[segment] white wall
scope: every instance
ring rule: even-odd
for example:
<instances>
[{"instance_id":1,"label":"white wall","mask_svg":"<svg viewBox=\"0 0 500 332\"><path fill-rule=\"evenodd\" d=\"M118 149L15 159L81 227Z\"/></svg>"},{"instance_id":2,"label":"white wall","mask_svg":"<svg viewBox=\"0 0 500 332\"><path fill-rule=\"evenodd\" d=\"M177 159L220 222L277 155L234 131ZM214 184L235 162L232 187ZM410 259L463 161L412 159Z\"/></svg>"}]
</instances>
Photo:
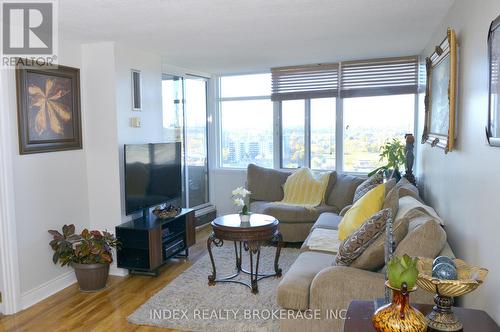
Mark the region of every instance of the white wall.
<instances>
[{"instance_id":1,"label":"white wall","mask_svg":"<svg viewBox=\"0 0 500 332\"><path fill-rule=\"evenodd\" d=\"M231 195L232 190L240 186L245 186L246 182L246 170L214 169L210 171L211 195L211 202L216 206L218 215L237 213L237 208L233 205Z\"/></svg>"},{"instance_id":2,"label":"white wall","mask_svg":"<svg viewBox=\"0 0 500 332\"><path fill-rule=\"evenodd\" d=\"M115 53L115 44L111 41L102 43L86 44L82 46L82 107L87 114L83 126L85 134L84 142L87 146L87 157L89 213L89 227L93 229L107 230L114 233L114 227L121 222L120 203L118 137L116 106ZM116 267L116 261L111 267L111 274L123 274Z\"/></svg>"},{"instance_id":3,"label":"white wall","mask_svg":"<svg viewBox=\"0 0 500 332\"><path fill-rule=\"evenodd\" d=\"M475 291L463 297L463 306L484 309L500 323L500 307L498 303L500 296L500 265L497 260L499 255L500 215L498 204L500 196L500 177L498 173L500 162L500 149L487 146L485 140L485 129L488 106L488 83L487 34L490 23L500 12L500 2L496 0L483 0L479 2L467 0L457 0L426 48L424 55L428 56L444 37L448 26L452 27L456 30L460 48L458 108L458 136L456 150L445 156L443 150L425 145L418 145L419 179L422 184L425 198L445 220L447 233L452 246L457 256L473 264L486 267L490 270L486 282ZM419 115L419 135L423 128L423 108Z\"/></svg>"},{"instance_id":4,"label":"white wall","mask_svg":"<svg viewBox=\"0 0 500 332\"><path fill-rule=\"evenodd\" d=\"M26 307L46 296L73 282L74 278L71 268L62 268L52 263L52 250L48 244L50 239L47 229L58 229L65 224L75 224L78 229L88 226L89 208L86 182L87 184L85 145L83 150L27 155L19 155L17 121L15 74L13 70L8 70L8 88L9 108L4 110L10 113L10 131L12 143L12 153L14 192L17 238L17 243L21 300L22 307ZM67 41L61 40L59 48L59 62L69 66L81 67L80 45ZM85 118L85 112L82 110L82 117Z\"/></svg>"},{"instance_id":5,"label":"white wall","mask_svg":"<svg viewBox=\"0 0 500 332\"><path fill-rule=\"evenodd\" d=\"M81 82L81 101L83 136L83 150L26 155L19 155L17 127L15 74L13 70L5 71L7 76L6 87L2 92L8 97L7 103L9 137L11 141L16 235L21 298L20 308L25 308L75 282L73 270L68 267L62 268L52 263L52 251L49 245L50 237L46 230L59 229L65 224L75 224L77 231L87 228L115 231L115 226L125 221L123 198L123 143L161 142L162 138L162 125L161 80L162 65L160 56L132 50L112 42L81 44L60 39L59 58L61 64L80 68ZM143 96L143 112L131 112L131 68L142 70ZM142 128L130 128L130 116L140 116L142 121ZM116 261L111 268L110 274L125 275L126 271L116 268Z\"/></svg>"},{"instance_id":6,"label":"white wall","mask_svg":"<svg viewBox=\"0 0 500 332\"><path fill-rule=\"evenodd\" d=\"M116 92L116 108L117 112L120 178L121 208L122 221L132 218L125 215L124 180L124 153L123 144L159 143L163 141L163 130L161 78L162 69L161 56L157 54L148 53L128 48L120 44L116 44L115 50ZM132 111L131 69L141 70L142 94L142 111ZM141 120L141 128L134 128L130 126L130 117L139 117Z\"/></svg>"}]
</instances>

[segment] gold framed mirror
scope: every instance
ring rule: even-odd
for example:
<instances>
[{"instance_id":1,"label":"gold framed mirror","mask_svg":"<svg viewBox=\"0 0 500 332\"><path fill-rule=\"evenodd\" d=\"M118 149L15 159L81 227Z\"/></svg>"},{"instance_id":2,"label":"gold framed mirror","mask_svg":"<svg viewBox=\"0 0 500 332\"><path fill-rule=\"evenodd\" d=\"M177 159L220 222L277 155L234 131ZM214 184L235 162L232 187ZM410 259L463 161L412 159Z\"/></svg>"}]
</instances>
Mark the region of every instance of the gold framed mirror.
<instances>
[{"instance_id":1,"label":"gold framed mirror","mask_svg":"<svg viewBox=\"0 0 500 332\"><path fill-rule=\"evenodd\" d=\"M448 28L446 37L441 44L437 46L431 56L426 58L426 71L427 77L425 103L425 123L422 138L422 144L428 143L432 146L442 148L447 153L453 150L456 136L455 128L456 124L457 68L457 42L455 32L452 28Z\"/></svg>"}]
</instances>

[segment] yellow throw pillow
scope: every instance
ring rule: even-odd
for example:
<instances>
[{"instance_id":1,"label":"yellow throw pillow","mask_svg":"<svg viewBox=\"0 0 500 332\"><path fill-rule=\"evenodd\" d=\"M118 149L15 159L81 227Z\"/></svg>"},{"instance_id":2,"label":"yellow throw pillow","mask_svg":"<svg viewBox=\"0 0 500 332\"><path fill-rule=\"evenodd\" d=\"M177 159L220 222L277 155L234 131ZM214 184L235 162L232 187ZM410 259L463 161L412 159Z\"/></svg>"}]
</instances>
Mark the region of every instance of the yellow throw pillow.
<instances>
[{"instance_id":1,"label":"yellow throw pillow","mask_svg":"<svg viewBox=\"0 0 500 332\"><path fill-rule=\"evenodd\" d=\"M383 206L385 195L385 184L380 184L368 192L357 201L354 204L345 214L338 227L339 240L343 241L362 225L370 217L381 210Z\"/></svg>"},{"instance_id":2,"label":"yellow throw pillow","mask_svg":"<svg viewBox=\"0 0 500 332\"><path fill-rule=\"evenodd\" d=\"M319 205L323 202L326 190L329 180L330 173L325 173L316 178L309 168L301 168L288 177L284 185L284 197L280 204L299 205L309 207L314 207Z\"/></svg>"}]
</instances>

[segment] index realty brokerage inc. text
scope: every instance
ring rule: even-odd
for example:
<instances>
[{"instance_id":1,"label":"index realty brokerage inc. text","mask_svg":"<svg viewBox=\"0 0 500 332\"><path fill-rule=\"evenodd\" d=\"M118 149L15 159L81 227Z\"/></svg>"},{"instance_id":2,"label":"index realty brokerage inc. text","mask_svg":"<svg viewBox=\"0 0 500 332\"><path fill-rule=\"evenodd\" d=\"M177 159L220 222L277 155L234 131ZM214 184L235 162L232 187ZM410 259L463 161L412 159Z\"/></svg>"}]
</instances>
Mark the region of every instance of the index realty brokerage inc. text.
<instances>
[{"instance_id":1,"label":"index realty brokerage inc. text","mask_svg":"<svg viewBox=\"0 0 500 332\"><path fill-rule=\"evenodd\" d=\"M335 310L310 309L303 311L298 311L282 309L268 310L270 309L221 309L217 310L203 309L186 310L182 309L152 309L149 313L149 318L155 320L187 320L191 319L206 320L233 320L240 319L249 320L260 319L264 320L273 319L279 320L284 319L306 319L310 320L329 319L340 319L345 320L347 317L347 309Z\"/></svg>"}]
</instances>

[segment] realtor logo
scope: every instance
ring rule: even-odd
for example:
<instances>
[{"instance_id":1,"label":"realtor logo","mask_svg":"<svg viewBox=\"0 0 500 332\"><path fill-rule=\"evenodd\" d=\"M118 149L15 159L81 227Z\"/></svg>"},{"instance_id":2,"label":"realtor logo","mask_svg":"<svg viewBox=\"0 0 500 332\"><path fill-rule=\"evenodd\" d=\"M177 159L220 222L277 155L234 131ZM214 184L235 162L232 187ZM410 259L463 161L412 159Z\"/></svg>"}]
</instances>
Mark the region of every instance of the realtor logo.
<instances>
[{"instance_id":1,"label":"realtor logo","mask_svg":"<svg viewBox=\"0 0 500 332\"><path fill-rule=\"evenodd\" d=\"M9 0L0 0L1 4L2 31L1 35L2 41L2 65L13 65L14 60L13 56L19 57L37 64L38 65L51 64L55 57L57 42L57 18L56 16L57 4L54 0L33 0L29 1ZM40 57L44 55L47 57Z\"/></svg>"}]
</instances>

